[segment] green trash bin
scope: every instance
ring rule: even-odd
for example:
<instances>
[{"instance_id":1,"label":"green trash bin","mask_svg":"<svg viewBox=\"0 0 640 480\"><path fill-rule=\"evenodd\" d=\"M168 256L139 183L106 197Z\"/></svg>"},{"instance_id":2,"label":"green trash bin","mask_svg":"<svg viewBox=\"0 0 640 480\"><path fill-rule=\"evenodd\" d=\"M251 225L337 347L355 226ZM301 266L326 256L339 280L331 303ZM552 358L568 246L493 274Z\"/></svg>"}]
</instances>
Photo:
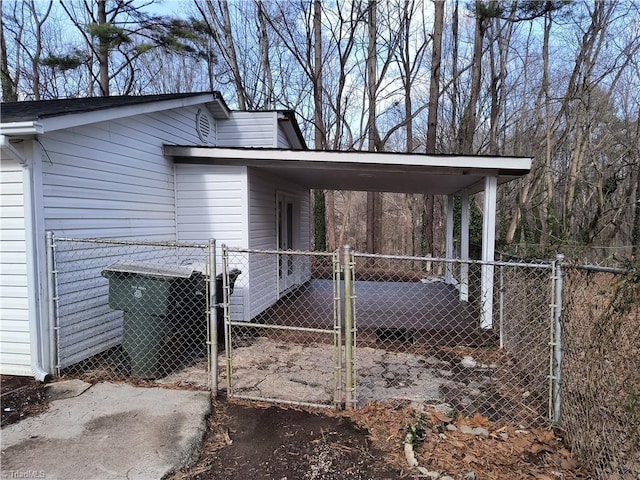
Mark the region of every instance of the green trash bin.
<instances>
[{"instance_id":1,"label":"green trash bin","mask_svg":"<svg viewBox=\"0 0 640 480\"><path fill-rule=\"evenodd\" d=\"M166 341L175 331L177 305L185 303L180 299L201 297L203 292L195 290L201 286L197 279L202 277L201 273L196 271L190 266L149 264L141 262L119 262L105 268L101 274L109 280L109 305L111 309L124 311L123 339L122 344L129 361L129 371L131 376L143 379L153 379L167 374L175 363L171 359L180 352L169 351Z\"/></svg>"}]
</instances>

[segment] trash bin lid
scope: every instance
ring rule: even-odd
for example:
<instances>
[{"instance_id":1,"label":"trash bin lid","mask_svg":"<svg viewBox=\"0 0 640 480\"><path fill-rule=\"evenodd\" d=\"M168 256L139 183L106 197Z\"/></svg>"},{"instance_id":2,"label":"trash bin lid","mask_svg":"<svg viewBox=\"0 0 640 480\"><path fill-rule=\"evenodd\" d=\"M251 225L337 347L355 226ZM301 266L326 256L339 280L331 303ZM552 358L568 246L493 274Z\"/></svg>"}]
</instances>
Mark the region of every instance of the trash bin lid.
<instances>
[{"instance_id":1,"label":"trash bin lid","mask_svg":"<svg viewBox=\"0 0 640 480\"><path fill-rule=\"evenodd\" d=\"M142 262L117 262L103 269L103 273L108 272L128 273L163 278L187 278L191 277L194 271L194 267L189 265L161 265Z\"/></svg>"}]
</instances>

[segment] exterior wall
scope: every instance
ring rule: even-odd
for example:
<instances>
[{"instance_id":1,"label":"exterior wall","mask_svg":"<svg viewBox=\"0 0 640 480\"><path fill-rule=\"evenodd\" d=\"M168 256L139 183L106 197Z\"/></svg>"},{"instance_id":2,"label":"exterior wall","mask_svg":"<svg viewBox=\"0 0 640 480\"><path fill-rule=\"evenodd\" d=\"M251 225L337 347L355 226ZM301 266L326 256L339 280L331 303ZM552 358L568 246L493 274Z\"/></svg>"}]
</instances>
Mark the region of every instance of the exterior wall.
<instances>
[{"instance_id":1,"label":"exterior wall","mask_svg":"<svg viewBox=\"0 0 640 480\"><path fill-rule=\"evenodd\" d=\"M223 244L230 247L243 248L248 247L247 167L220 166L201 164L176 164L176 196L177 240L183 242L207 243L211 239L215 239L217 247L217 271L221 271L221 248ZM244 307L249 301L249 277L246 265L238 263L237 267L244 272L236 281L234 293L231 298L233 315L236 319L238 314L248 310Z\"/></svg>"},{"instance_id":2,"label":"exterior wall","mask_svg":"<svg viewBox=\"0 0 640 480\"><path fill-rule=\"evenodd\" d=\"M12 375L29 375L31 371L29 324L29 313L26 241L24 182L27 172L18 162L3 156L0 160L0 217L3 225L0 231L0 320L0 373Z\"/></svg>"},{"instance_id":3,"label":"exterior wall","mask_svg":"<svg viewBox=\"0 0 640 480\"><path fill-rule=\"evenodd\" d=\"M276 134L278 130L277 125L277 112L256 112L234 111L229 120L218 120L218 126L217 145L221 147L256 147L271 148L277 146L278 138Z\"/></svg>"},{"instance_id":4,"label":"exterior wall","mask_svg":"<svg viewBox=\"0 0 640 480\"><path fill-rule=\"evenodd\" d=\"M173 163L162 155L162 144L202 144L195 130L196 106L173 111L143 115L50 133L41 138L45 153L42 162L45 228L63 236L86 237L129 238L152 240L175 240L175 201Z\"/></svg>"},{"instance_id":5,"label":"exterior wall","mask_svg":"<svg viewBox=\"0 0 640 480\"><path fill-rule=\"evenodd\" d=\"M278 148L280 148L287 149L292 148L290 143L283 129L282 128L278 128L277 144Z\"/></svg>"},{"instance_id":6,"label":"exterior wall","mask_svg":"<svg viewBox=\"0 0 640 480\"><path fill-rule=\"evenodd\" d=\"M40 137L42 165L41 187L45 230L55 231L56 237L107 238L164 241L176 241L175 190L173 162L163 156L162 144L182 144L203 145L196 132L197 105L174 110L134 116L51 132ZM100 276L102 268L120 259L111 256L99 258L108 253L95 253L92 258L84 258L76 251L57 250L59 301L59 364L63 368L120 343L123 314L108 307L108 281ZM140 259L128 254L127 260Z\"/></svg>"},{"instance_id":7,"label":"exterior wall","mask_svg":"<svg viewBox=\"0 0 640 480\"><path fill-rule=\"evenodd\" d=\"M283 192L295 199L294 210L294 228L295 250L308 251L310 246L310 196L309 191L271 175L261 172L256 169L249 169L249 245L250 249L273 250L277 248L277 238L276 197L279 192ZM251 299L249 319L254 317L276 302L280 298L278 283L278 260L276 255L253 255L250 260L249 271L251 286ZM300 285L310 279L310 265L306 261L306 257L296 257L296 269L295 284Z\"/></svg>"}]
</instances>

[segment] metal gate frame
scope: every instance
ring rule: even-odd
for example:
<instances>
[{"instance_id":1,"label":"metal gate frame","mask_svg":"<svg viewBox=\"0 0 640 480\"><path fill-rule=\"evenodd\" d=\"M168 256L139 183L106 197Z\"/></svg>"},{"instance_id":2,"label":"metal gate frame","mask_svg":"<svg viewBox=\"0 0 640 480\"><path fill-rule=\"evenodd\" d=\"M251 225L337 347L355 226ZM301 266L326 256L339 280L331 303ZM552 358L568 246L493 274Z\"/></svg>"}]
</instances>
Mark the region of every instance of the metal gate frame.
<instances>
[{"instance_id":1,"label":"metal gate frame","mask_svg":"<svg viewBox=\"0 0 640 480\"><path fill-rule=\"evenodd\" d=\"M341 275L342 271L339 252L321 252L268 250L231 248L222 244L223 292L223 297L219 305L223 306L224 319L226 384L226 395L230 398L303 406L318 408L341 408L345 401L345 393L347 400L351 394L348 387L345 392L343 379L344 359L342 329L343 324L342 317ZM231 320L230 255L239 254L286 255L292 257L330 257L332 266L333 300L333 327L328 329L286 325L279 325ZM333 336L334 376L334 396L332 405L319 403L244 395L235 391L233 381L233 341L231 328L235 326L253 329L266 329L286 331L314 333L329 335ZM346 337L350 336L350 330L346 329ZM347 354L346 364L351 363ZM349 368L346 375L349 377Z\"/></svg>"}]
</instances>

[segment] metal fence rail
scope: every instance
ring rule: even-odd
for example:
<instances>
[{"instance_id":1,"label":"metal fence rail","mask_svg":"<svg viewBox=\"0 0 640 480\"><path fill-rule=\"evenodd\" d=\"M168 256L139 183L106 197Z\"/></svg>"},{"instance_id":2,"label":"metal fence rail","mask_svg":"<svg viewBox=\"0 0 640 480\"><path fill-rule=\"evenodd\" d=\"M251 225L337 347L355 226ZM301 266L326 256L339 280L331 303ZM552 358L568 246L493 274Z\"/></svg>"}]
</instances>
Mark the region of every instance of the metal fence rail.
<instances>
[{"instance_id":1,"label":"metal fence rail","mask_svg":"<svg viewBox=\"0 0 640 480\"><path fill-rule=\"evenodd\" d=\"M153 242L66 238L49 235L51 308L57 344L55 363L59 375L72 375L90 378L109 379L128 377L144 380L184 383L207 388L210 383L207 371L210 343L210 309L212 245L183 244L172 242ZM191 378L178 374L196 365L198 373Z\"/></svg>"}]
</instances>

